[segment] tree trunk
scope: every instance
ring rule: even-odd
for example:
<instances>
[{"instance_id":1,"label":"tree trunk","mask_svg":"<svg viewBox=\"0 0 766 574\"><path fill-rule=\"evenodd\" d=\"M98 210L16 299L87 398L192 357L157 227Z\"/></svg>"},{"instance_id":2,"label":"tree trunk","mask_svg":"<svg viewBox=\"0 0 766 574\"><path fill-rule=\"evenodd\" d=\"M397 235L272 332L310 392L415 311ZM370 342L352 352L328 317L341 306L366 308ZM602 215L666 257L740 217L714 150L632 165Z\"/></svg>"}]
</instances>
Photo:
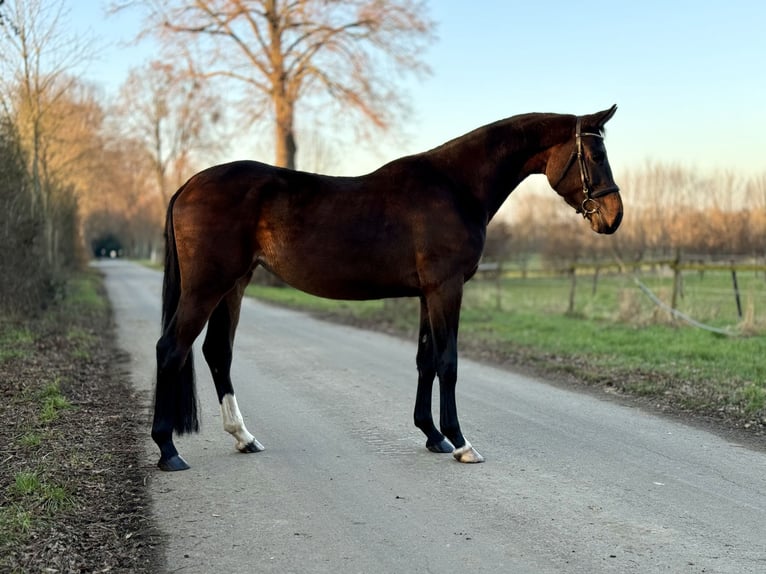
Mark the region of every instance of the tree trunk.
<instances>
[{"instance_id":1,"label":"tree trunk","mask_svg":"<svg viewBox=\"0 0 766 574\"><path fill-rule=\"evenodd\" d=\"M297 148L294 136L293 125L293 105L285 95L281 94L274 99L276 119L275 126L275 136L276 156L275 161L277 166L291 169L295 169L295 159Z\"/></svg>"},{"instance_id":2,"label":"tree trunk","mask_svg":"<svg viewBox=\"0 0 766 574\"><path fill-rule=\"evenodd\" d=\"M295 100L288 88L288 82L285 68L282 38L285 24L282 20L275 0L268 0L265 4L266 17L269 23L269 59L271 66L271 83L272 89L271 96L275 114L275 143L276 151L275 164L280 167L295 169L296 146L293 128Z\"/></svg>"}]
</instances>

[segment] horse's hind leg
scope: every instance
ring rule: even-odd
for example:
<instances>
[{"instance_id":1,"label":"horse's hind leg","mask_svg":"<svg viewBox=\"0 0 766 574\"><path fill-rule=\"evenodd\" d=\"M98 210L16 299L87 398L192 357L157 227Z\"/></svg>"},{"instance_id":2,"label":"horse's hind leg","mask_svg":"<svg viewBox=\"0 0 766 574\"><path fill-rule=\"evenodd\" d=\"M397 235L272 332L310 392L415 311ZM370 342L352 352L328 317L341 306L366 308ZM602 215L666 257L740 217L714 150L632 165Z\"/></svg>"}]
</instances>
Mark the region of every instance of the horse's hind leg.
<instances>
[{"instance_id":1,"label":"horse's hind leg","mask_svg":"<svg viewBox=\"0 0 766 574\"><path fill-rule=\"evenodd\" d=\"M221 409L224 429L236 439L236 448L242 452L259 452L265 449L246 428L236 400L230 375L234 337L238 322L242 298L246 287L250 279L251 273L239 280L234 288L220 302L213 312L209 320L206 337L203 346L203 353L211 371Z\"/></svg>"},{"instance_id":2,"label":"horse's hind leg","mask_svg":"<svg viewBox=\"0 0 766 574\"><path fill-rule=\"evenodd\" d=\"M196 397L194 387L194 368L191 346L201 331L215 302L215 298L196 298L191 301L187 295L182 294L176 314L156 344L157 362L157 375L154 414L151 436L162 452L158 465L162 470L173 471L189 469L188 465L178 453L172 439L173 430L180 434L198 431L198 423Z\"/></svg>"},{"instance_id":3,"label":"horse's hind leg","mask_svg":"<svg viewBox=\"0 0 766 574\"><path fill-rule=\"evenodd\" d=\"M196 416L196 399L194 395L194 376L190 345L180 343L173 333L175 323L171 323L171 328L162 335L156 344L157 372L154 406L154 414L151 435L160 450L159 468L166 471L186 470L190 467L177 451L172 438L174 428L180 432L196 431L198 427ZM178 423L178 419L183 419L191 415L191 424ZM182 399L178 400L180 394Z\"/></svg>"},{"instance_id":4,"label":"horse's hind leg","mask_svg":"<svg viewBox=\"0 0 766 574\"><path fill-rule=\"evenodd\" d=\"M416 361L418 370L418 383L414 414L415 425L427 436L426 446L430 451L438 453L451 453L454 449L453 445L436 429L432 416L432 392L433 382L436 375L436 357L432 330L425 299L421 297L420 326Z\"/></svg>"}]
</instances>

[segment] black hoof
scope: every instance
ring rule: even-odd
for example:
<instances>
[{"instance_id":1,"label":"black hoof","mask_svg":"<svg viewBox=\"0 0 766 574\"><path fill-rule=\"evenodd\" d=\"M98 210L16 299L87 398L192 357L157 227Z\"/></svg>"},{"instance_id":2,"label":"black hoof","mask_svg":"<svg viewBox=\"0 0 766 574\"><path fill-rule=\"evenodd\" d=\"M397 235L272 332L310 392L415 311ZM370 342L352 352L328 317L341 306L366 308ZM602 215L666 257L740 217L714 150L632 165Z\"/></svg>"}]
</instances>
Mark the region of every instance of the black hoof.
<instances>
[{"instance_id":1,"label":"black hoof","mask_svg":"<svg viewBox=\"0 0 766 574\"><path fill-rule=\"evenodd\" d=\"M257 440L253 439L250 443L247 443L244 447L239 449L241 453L253 453L262 452L266 448L261 444Z\"/></svg>"},{"instance_id":2,"label":"black hoof","mask_svg":"<svg viewBox=\"0 0 766 574\"><path fill-rule=\"evenodd\" d=\"M168 458L160 458L158 463L158 467L163 471L180 471L189 469L190 467L183 458L178 455L173 456Z\"/></svg>"},{"instance_id":3,"label":"black hoof","mask_svg":"<svg viewBox=\"0 0 766 574\"><path fill-rule=\"evenodd\" d=\"M434 444L430 440L425 444L429 451L436 453L451 453L455 450L452 444L448 439L444 438L439 442Z\"/></svg>"}]
</instances>

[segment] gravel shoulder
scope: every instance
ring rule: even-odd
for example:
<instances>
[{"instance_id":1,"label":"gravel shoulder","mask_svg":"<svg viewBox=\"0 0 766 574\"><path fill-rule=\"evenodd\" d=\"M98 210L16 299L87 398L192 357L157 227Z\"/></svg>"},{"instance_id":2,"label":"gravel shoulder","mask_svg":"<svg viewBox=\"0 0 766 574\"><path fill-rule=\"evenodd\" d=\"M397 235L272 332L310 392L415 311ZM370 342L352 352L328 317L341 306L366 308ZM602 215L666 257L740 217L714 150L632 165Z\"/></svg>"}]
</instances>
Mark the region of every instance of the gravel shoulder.
<instances>
[{"instance_id":1,"label":"gravel shoulder","mask_svg":"<svg viewBox=\"0 0 766 574\"><path fill-rule=\"evenodd\" d=\"M147 467L140 444L145 433L147 397L135 393L124 370L124 357L116 350L113 324L100 277L91 275L86 281L102 304L57 304L37 318L1 325L6 338L0 369L0 461L0 572L107 572L154 573L162 571L161 554L162 537L153 520L145 477L154 470Z\"/></svg>"}]
</instances>

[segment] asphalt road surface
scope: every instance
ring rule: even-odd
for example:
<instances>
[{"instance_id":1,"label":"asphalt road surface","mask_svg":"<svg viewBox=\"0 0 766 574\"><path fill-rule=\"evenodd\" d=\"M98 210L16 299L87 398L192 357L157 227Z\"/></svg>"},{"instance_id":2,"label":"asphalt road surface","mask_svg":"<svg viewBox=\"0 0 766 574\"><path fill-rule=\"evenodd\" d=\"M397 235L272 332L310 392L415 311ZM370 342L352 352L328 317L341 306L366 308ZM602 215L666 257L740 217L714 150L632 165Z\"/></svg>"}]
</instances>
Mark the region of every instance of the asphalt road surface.
<instances>
[{"instance_id":1,"label":"asphalt road surface","mask_svg":"<svg viewBox=\"0 0 766 574\"><path fill-rule=\"evenodd\" d=\"M416 385L415 342L322 322L303 314L246 300L236 340L233 376L236 393L247 427L267 449L259 454L241 454L223 428L214 388L197 344L196 360L203 426L200 434L175 441L191 469L180 473L153 472L150 485L157 520L169 537L166 552L168 571L188 573L470 573L766 573L766 453L640 410L556 387L539 380L462 359L459 372L458 403L464 433L488 461L479 465L462 465L449 456L427 452L422 434L411 424ZM129 353L132 383L148 392L153 386L155 342L159 334L161 274L126 261L100 262L115 311L120 346ZM147 423L146 456L150 466L158 457Z\"/></svg>"}]
</instances>

